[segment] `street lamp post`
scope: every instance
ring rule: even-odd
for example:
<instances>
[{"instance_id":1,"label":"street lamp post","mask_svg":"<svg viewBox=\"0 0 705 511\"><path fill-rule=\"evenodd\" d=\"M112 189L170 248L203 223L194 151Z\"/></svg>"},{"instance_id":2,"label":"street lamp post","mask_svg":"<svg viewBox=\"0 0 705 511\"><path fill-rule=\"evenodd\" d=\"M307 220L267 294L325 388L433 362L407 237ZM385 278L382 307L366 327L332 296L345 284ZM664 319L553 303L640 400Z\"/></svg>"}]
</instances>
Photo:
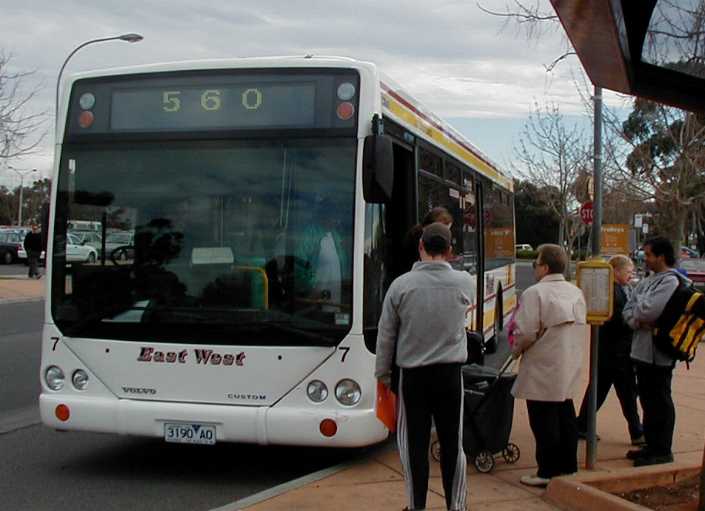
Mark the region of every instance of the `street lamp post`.
<instances>
[{"instance_id":1,"label":"street lamp post","mask_svg":"<svg viewBox=\"0 0 705 511\"><path fill-rule=\"evenodd\" d=\"M58 74L55 95L55 137L58 136L59 108L59 92L62 74L70 59L81 49L89 45L97 43L118 40L134 43L141 41L144 37L142 35L134 33L129 33L122 35L95 39L84 42L78 46L67 56L62 65Z\"/></svg>"},{"instance_id":2,"label":"street lamp post","mask_svg":"<svg viewBox=\"0 0 705 511\"><path fill-rule=\"evenodd\" d=\"M21 170L8 165L7 168L13 171L20 176L20 189L18 209L18 218L17 223L18 227L22 226L23 200L23 190L24 186L23 184L25 176L37 172L37 168L27 171L21 171Z\"/></svg>"}]
</instances>

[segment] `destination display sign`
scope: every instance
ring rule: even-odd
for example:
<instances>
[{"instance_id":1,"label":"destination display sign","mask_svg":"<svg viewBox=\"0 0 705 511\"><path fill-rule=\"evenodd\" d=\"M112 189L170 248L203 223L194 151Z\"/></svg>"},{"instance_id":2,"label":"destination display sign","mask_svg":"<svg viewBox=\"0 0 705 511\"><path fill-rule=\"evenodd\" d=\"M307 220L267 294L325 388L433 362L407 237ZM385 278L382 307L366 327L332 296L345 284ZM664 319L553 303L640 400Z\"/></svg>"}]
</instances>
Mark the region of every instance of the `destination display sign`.
<instances>
[{"instance_id":1,"label":"destination display sign","mask_svg":"<svg viewBox=\"0 0 705 511\"><path fill-rule=\"evenodd\" d=\"M315 122L315 104L316 88L314 83L262 84L258 82L239 85L212 85L204 87L177 87L115 90L112 95L110 128L117 131L210 128L248 128L282 126L293 127L312 127Z\"/></svg>"},{"instance_id":2,"label":"destination display sign","mask_svg":"<svg viewBox=\"0 0 705 511\"><path fill-rule=\"evenodd\" d=\"M349 129L357 126L359 95L359 77L355 71L344 69L303 70L295 69L235 69L141 74L78 80L72 87L67 123L67 137L110 135L139 136L152 133L155 137L168 132L183 134L203 132L227 131L232 133L271 130L314 129Z\"/></svg>"}]
</instances>

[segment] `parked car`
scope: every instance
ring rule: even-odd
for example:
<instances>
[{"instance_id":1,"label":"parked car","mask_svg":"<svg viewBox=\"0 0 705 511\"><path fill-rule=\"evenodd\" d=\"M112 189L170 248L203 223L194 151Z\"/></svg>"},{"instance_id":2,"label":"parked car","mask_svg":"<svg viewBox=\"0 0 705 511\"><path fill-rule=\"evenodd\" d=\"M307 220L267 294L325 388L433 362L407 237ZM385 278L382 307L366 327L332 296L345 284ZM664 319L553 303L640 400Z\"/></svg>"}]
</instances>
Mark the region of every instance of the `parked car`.
<instances>
[{"instance_id":1,"label":"parked car","mask_svg":"<svg viewBox=\"0 0 705 511\"><path fill-rule=\"evenodd\" d=\"M681 246L681 258L685 259L690 258L699 258L700 254L695 250L686 246Z\"/></svg>"},{"instance_id":2,"label":"parked car","mask_svg":"<svg viewBox=\"0 0 705 511\"><path fill-rule=\"evenodd\" d=\"M533 247L529 244L519 244L515 245L515 251L533 251Z\"/></svg>"},{"instance_id":3,"label":"parked car","mask_svg":"<svg viewBox=\"0 0 705 511\"><path fill-rule=\"evenodd\" d=\"M66 256L66 262L80 262L95 263L98 258L97 250L93 247L84 243L79 237L71 233L67 233Z\"/></svg>"},{"instance_id":4,"label":"parked car","mask_svg":"<svg viewBox=\"0 0 705 511\"><path fill-rule=\"evenodd\" d=\"M105 245L106 255L107 258L115 257L117 260L124 261L130 259L134 259L134 233L129 231L116 231L106 235ZM116 249L124 249L118 251Z\"/></svg>"},{"instance_id":5,"label":"parked car","mask_svg":"<svg viewBox=\"0 0 705 511\"><path fill-rule=\"evenodd\" d=\"M102 237L99 233L92 231L69 231L69 233L75 236L79 240L81 245L89 246L95 248L98 256L100 256L102 244Z\"/></svg>"},{"instance_id":6,"label":"parked car","mask_svg":"<svg viewBox=\"0 0 705 511\"><path fill-rule=\"evenodd\" d=\"M0 231L0 262L4 264L12 264L20 259L19 251L23 248L23 241L19 233L12 231Z\"/></svg>"}]
</instances>

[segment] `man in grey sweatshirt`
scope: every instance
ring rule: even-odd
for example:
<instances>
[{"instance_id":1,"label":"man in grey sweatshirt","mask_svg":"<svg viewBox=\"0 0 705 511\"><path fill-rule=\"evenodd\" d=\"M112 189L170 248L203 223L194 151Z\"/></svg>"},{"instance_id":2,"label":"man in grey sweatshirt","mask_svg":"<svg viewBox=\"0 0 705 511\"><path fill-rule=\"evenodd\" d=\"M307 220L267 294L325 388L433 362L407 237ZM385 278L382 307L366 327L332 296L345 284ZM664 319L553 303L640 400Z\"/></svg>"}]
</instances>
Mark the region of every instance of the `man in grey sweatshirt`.
<instances>
[{"instance_id":1,"label":"man in grey sweatshirt","mask_svg":"<svg viewBox=\"0 0 705 511\"><path fill-rule=\"evenodd\" d=\"M397 437L401 461L404 471L409 499L409 510L425 509L429 471L428 454L432 417L435 423L442 453L441 468L447 508L451 510L465 510L467 498L466 460L462 445L463 390L461 366L467 361L466 316L475 300L475 288L469 273L453 270L447 260L451 254L451 233L449 227L441 223L433 223L424 229L419 245L421 261L414 263L411 271L400 276L391 285L385 298L378 329L375 376L389 386L394 358L399 369Z\"/></svg>"},{"instance_id":2,"label":"man in grey sweatshirt","mask_svg":"<svg viewBox=\"0 0 705 511\"><path fill-rule=\"evenodd\" d=\"M631 357L636 369L639 396L643 411L643 426L646 445L643 449L629 451L626 456L634 461L634 466L642 466L672 462L673 458L671 447L675 423L675 409L671 393L672 375L676 360L658 348L653 341L653 326L683 278L673 267L675 263L674 249L670 241L664 238L653 238L644 243L645 263L652 274L639 283L624 308L623 315L625 321L633 330Z\"/></svg>"}]
</instances>

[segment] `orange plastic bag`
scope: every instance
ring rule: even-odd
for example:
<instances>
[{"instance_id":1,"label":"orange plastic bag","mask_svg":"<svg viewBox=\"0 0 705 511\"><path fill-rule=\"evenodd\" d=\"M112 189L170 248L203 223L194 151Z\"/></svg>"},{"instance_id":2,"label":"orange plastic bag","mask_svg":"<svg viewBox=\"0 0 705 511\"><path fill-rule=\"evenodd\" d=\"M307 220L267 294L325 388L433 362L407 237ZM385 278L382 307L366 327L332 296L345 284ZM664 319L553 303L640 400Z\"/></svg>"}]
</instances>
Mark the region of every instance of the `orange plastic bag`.
<instances>
[{"instance_id":1,"label":"orange plastic bag","mask_svg":"<svg viewBox=\"0 0 705 511\"><path fill-rule=\"evenodd\" d=\"M377 385L376 410L376 417L392 432L396 431L397 411L396 405L397 397L393 391L378 380Z\"/></svg>"}]
</instances>

